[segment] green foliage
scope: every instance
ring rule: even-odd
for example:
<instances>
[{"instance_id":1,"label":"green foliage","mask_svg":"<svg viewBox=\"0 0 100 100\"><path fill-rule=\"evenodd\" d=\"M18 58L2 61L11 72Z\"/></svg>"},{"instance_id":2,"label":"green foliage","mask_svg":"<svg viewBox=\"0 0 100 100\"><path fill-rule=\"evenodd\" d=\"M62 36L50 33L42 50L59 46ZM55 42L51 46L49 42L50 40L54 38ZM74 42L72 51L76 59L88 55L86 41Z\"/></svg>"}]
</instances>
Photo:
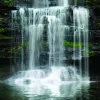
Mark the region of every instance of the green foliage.
<instances>
[{"instance_id":1,"label":"green foliage","mask_svg":"<svg viewBox=\"0 0 100 100\"><path fill-rule=\"evenodd\" d=\"M92 50L88 50L84 51L90 56L93 56L97 54L97 52Z\"/></svg>"},{"instance_id":2,"label":"green foliage","mask_svg":"<svg viewBox=\"0 0 100 100\"><path fill-rule=\"evenodd\" d=\"M28 46L28 42L25 42L23 45L23 46L19 43L18 42L17 46L10 47L2 48L0 51L0 58L11 58L11 55L12 53L19 54L22 48L24 48ZM4 55L5 55L5 56L4 57Z\"/></svg>"},{"instance_id":3,"label":"green foliage","mask_svg":"<svg viewBox=\"0 0 100 100\"><path fill-rule=\"evenodd\" d=\"M98 22L97 25L98 26L100 27L100 22Z\"/></svg>"},{"instance_id":4,"label":"green foliage","mask_svg":"<svg viewBox=\"0 0 100 100\"><path fill-rule=\"evenodd\" d=\"M0 24L2 24L3 20L3 18L0 18Z\"/></svg>"},{"instance_id":5,"label":"green foliage","mask_svg":"<svg viewBox=\"0 0 100 100\"><path fill-rule=\"evenodd\" d=\"M0 28L0 33L6 32L5 31L5 29L4 28ZM1 38L1 34L0 36Z\"/></svg>"},{"instance_id":6,"label":"green foliage","mask_svg":"<svg viewBox=\"0 0 100 100\"><path fill-rule=\"evenodd\" d=\"M77 48L82 47L83 44L78 42L77 43L71 42L65 40L64 42L64 46L75 47Z\"/></svg>"},{"instance_id":7,"label":"green foliage","mask_svg":"<svg viewBox=\"0 0 100 100\"><path fill-rule=\"evenodd\" d=\"M27 42L25 42L22 47L21 43L18 43L18 46L11 47L8 51L8 53L13 53L11 52L19 53L21 49L26 47L30 44Z\"/></svg>"},{"instance_id":8,"label":"green foliage","mask_svg":"<svg viewBox=\"0 0 100 100\"><path fill-rule=\"evenodd\" d=\"M0 34L0 39L10 39L13 38L8 36L2 35ZM3 28L1 31L0 29L0 33L3 32L4 32Z\"/></svg>"},{"instance_id":9,"label":"green foliage","mask_svg":"<svg viewBox=\"0 0 100 100\"><path fill-rule=\"evenodd\" d=\"M86 54L90 56L93 56L99 53L97 51L93 51L91 48L94 46L92 45L98 46L100 44L98 43L94 43L96 44L89 43L88 46L89 50L85 50ZM83 43L78 43L70 42L65 40L64 42L64 46L66 46L74 48L74 47L77 48L84 46L83 45Z\"/></svg>"},{"instance_id":10,"label":"green foliage","mask_svg":"<svg viewBox=\"0 0 100 100\"><path fill-rule=\"evenodd\" d=\"M92 47L92 43L89 43L88 46L90 49Z\"/></svg>"},{"instance_id":11,"label":"green foliage","mask_svg":"<svg viewBox=\"0 0 100 100\"><path fill-rule=\"evenodd\" d=\"M14 0L3 0L3 3L8 6L13 6L13 4Z\"/></svg>"},{"instance_id":12,"label":"green foliage","mask_svg":"<svg viewBox=\"0 0 100 100\"><path fill-rule=\"evenodd\" d=\"M86 4L90 6L88 7L95 8L100 8L100 0L85 0Z\"/></svg>"},{"instance_id":13,"label":"green foliage","mask_svg":"<svg viewBox=\"0 0 100 100\"><path fill-rule=\"evenodd\" d=\"M64 46L73 47L74 47L78 48L83 46L83 43L78 42L74 43L75 42L71 42L64 40ZM88 46L88 48L91 48L92 47L92 43L89 43Z\"/></svg>"},{"instance_id":14,"label":"green foliage","mask_svg":"<svg viewBox=\"0 0 100 100\"><path fill-rule=\"evenodd\" d=\"M5 28L1 26L3 25L3 20L3 19L4 18L0 17L0 27L1 25L0 29L0 33L4 33L5 32Z\"/></svg>"}]
</instances>

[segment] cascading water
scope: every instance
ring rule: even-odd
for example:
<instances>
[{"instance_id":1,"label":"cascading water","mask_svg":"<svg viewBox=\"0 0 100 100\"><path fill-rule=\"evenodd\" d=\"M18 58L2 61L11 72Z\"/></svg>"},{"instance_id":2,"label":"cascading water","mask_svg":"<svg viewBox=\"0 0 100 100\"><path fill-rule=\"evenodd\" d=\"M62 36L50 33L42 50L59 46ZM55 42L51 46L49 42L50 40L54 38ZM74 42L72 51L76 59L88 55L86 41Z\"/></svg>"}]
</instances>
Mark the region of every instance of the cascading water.
<instances>
[{"instance_id":1,"label":"cascading water","mask_svg":"<svg viewBox=\"0 0 100 100\"><path fill-rule=\"evenodd\" d=\"M65 27L63 25L63 20L67 19L66 18L66 16L65 9L61 8L55 8L55 11L54 8L49 9L51 10L50 12L51 14L46 16L48 16L48 23L49 21L48 26L48 33L47 31L48 38L49 52L49 66L62 66L63 64L63 60L65 56L64 55L64 47L63 43L64 39L64 33Z\"/></svg>"},{"instance_id":2,"label":"cascading water","mask_svg":"<svg viewBox=\"0 0 100 100\"><path fill-rule=\"evenodd\" d=\"M88 18L89 14L87 9L82 7L75 8L77 7L70 8L71 9L72 9L74 14L70 15L69 5L68 0L60 0L56 3L60 6L50 7L49 8L49 4L50 0L44 0L42 7L43 6L47 8L19 8L19 10L13 11L12 12L12 22L14 28L15 24L19 22L20 31L21 35L19 35L20 39L15 42L14 41L15 45L20 42L19 53L15 55L15 51L13 52L14 56L14 63L18 69L16 70L19 70L15 75L4 81L11 85L15 85L21 87L33 87L34 90L34 86L38 87L45 86L52 90L51 87L52 85L53 87L57 85L59 87L63 82L68 83L85 81L89 81L88 60L88 54L85 52L88 51ZM69 60L68 55L69 52L65 52L68 48L64 46L64 40L69 41L69 36L72 35L71 39L74 43L73 44L73 54L71 54L71 60L74 60L74 62L71 66L66 63ZM34 2L35 7L39 7L41 2L42 1L36 0ZM76 67L76 61L77 59L79 63L78 67ZM72 19L73 24L69 24L70 19ZM74 30L69 34L70 29ZM45 64L41 61L46 60ZM84 62L82 61L82 57L84 57ZM40 93L39 89L37 94L41 94ZM75 45L78 44L78 47Z\"/></svg>"},{"instance_id":3,"label":"cascading water","mask_svg":"<svg viewBox=\"0 0 100 100\"><path fill-rule=\"evenodd\" d=\"M67 0L58 0L58 4L59 6L63 6L68 7L69 5L69 1Z\"/></svg>"},{"instance_id":4,"label":"cascading water","mask_svg":"<svg viewBox=\"0 0 100 100\"><path fill-rule=\"evenodd\" d=\"M37 8L38 6L38 8L43 7L48 7L49 5L49 0L42 0L42 3L41 0L33 0L33 6Z\"/></svg>"},{"instance_id":5,"label":"cascading water","mask_svg":"<svg viewBox=\"0 0 100 100\"><path fill-rule=\"evenodd\" d=\"M73 22L74 26L73 24L74 28L74 40L73 38L74 42L73 57L74 60L79 59L79 72L82 77L82 73L83 75L84 74L86 79L87 81L89 77L89 73L88 66L89 66L88 63L88 53L87 53L89 49L88 48L88 21L89 23L88 18L89 14L88 16L89 13L87 9L80 7L78 8L74 8L73 11L73 18L74 24ZM83 73L82 70L82 63L83 63L84 63L84 70L85 72ZM79 48L76 48L76 43L80 44L79 45ZM82 59L83 55L85 58L83 62L82 62Z\"/></svg>"}]
</instances>

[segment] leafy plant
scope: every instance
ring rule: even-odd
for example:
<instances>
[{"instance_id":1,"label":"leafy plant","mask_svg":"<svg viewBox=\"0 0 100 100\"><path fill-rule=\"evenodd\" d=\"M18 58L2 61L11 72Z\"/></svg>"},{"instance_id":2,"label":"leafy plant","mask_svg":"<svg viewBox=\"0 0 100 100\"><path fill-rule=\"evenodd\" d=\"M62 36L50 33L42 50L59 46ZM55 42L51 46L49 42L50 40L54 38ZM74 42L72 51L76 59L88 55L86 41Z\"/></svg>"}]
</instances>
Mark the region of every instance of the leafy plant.
<instances>
[{"instance_id":1,"label":"leafy plant","mask_svg":"<svg viewBox=\"0 0 100 100\"><path fill-rule=\"evenodd\" d=\"M0 33L6 32L5 31L5 29L4 28L0 28ZM1 34L0 36L1 38Z\"/></svg>"},{"instance_id":2,"label":"leafy plant","mask_svg":"<svg viewBox=\"0 0 100 100\"><path fill-rule=\"evenodd\" d=\"M90 56L94 56L95 55L99 53L97 51L93 51L92 49L93 45L98 46L99 46L99 43L94 43L96 44L89 43L88 46L89 50L85 50L86 54ZM73 49L73 47L78 48L83 46L83 43L75 42L77 43L66 41L65 39L64 44L64 46L72 47Z\"/></svg>"},{"instance_id":3,"label":"leafy plant","mask_svg":"<svg viewBox=\"0 0 100 100\"><path fill-rule=\"evenodd\" d=\"M3 21L3 18L0 18L0 25Z\"/></svg>"},{"instance_id":4,"label":"leafy plant","mask_svg":"<svg viewBox=\"0 0 100 100\"><path fill-rule=\"evenodd\" d=\"M84 51L90 56L93 56L97 54L97 52L92 50L88 50Z\"/></svg>"},{"instance_id":5,"label":"leafy plant","mask_svg":"<svg viewBox=\"0 0 100 100\"><path fill-rule=\"evenodd\" d=\"M3 3L8 6L13 6L13 4L14 0L3 0Z\"/></svg>"},{"instance_id":6,"label":"leafy plant","mask_svg":"<svg viewBox=\"0 0 100 100\"><path fill-rule=\"evenodd\" d=\"M13 37L7 36L0 34L0 39L11 39ZM2 29L1 28L0 33L5 31L6 30Z\"/></svg>"},{"instance_id":7,"label":"leafy plant","mask_svg":"<svg viewBox=\"0 0 100 100\"><path fill-rule=\"evenodd\" d=\"M85 0L85 2L88 6L89 4L89 7L94 8L100 8L100 0Z\"/></svg>"},{"instance_id":8,"label":"leafy plant","mask_svg":"<svg viewBox=\"0 0 100 100\"><path fill-rule=\"evenodd\" d=\"M74 47L79 48L77 47L82 47L83 44L78 42L77 43L71 42L65 40L64 42L64 46Z\"/></svg>"}]
</instances>

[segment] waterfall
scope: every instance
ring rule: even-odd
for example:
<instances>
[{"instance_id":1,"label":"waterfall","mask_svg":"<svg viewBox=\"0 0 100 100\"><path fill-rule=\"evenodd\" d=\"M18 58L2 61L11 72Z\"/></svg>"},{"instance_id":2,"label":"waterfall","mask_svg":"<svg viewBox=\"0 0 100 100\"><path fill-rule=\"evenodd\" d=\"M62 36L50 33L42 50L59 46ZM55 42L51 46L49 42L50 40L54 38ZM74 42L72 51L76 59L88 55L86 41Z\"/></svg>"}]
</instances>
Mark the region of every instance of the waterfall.
<instances>
[{"instance_id":1,"label":"waterfall","mask_svg":"<svg viewBox=\"0 0 100 100\"><path fill-rule=\"evenodd\" d=\"M48 23L49 21L48 28L48 34L47 32L48 36L49 50L49 66L61 66L63 64L64 54L64 47L63 43L64 39L64 33L65 27L63 25L63 20L64 20L66 16L65 12L63 8L56 8L54 11L54 8L52 8L50 13L53 15L49 16L48 17Z\"/></svg>"},{"instance_id":2,"label":"waterfall","mask_svg":"<svg viewBox=\"0 0 100 100\"><path fill-rule=\"evenodd\" d=\"M88 63L88 55L87 51L89 50L88 47L88 24L89 20L88 22L89 13L87 9L80 7L78 8L74 8L73 11L73 18L74 24L73 22L74 26L73 24L74 28L74 34L73 38L74 42L74 45L73 52L74 50L73 55L73 59L79 59L79 70L80 70L79 72L82 77L83 72L82 74L82 62L83 64L82 59L83 55L85 57L84 62L84 69L85 73L83 74L85 74L85 78L89 79L88 78L89 73L87 72L89 72L88 67L89 66ZM75 46L76 43L79 43L79 47L78 50Z\"/></svg>"},{"instance_id":3,"label":"waterfall","mask_svg":"<svg viewBox=\"0 0 100 100\"><path fill-rule=\"evenodd\" d=\"M15 48L13 51L13 66L15 66L15 72L18 72L14 75L5 81L11 85L24 86L28 85L27 86L31 87L36 85L37 86L45 85L50 88L50 84L56 84L59 88L59 85L63 82L76 82L89 81L89 77L88 52L88 31L89 13L88 9L87 9L83 7L69 7L69 0L58 0L57 5L58 6L49 7L50 0L43 0L43 3L39 0L34 0L34 6L31 8L19 8L18 10L12 11L12 28L15 30L13 34L14 37L18 36L19 38L16 40L12 41L17 49L18 46L18 50L17 54ZM67 41L67 46L64 45L64 41ZM74 62L70 64L67 62L70 61L70 60ZM18 25L16 30L16 24ZM78 64L77 66L77 62L78 60Z\"/></svg>"},{"instance_id":4,"label":"waterfall","mask_svg":"<svg viewBox=\"0 0 100 100\"><path fill-rule=\"evenodd\" d=\"M41 0L33 0L33 6L37 8L38 6L38 8L43 7L48 7L49 5L49 0L42 0L42 3Z\"/></svg>"},{"instance_id":5,"label":"waterfall","mask_svg":"<svg viewBox=\"0 0 100 100\"><path fill-rule=\"evenodd\" d=\"M59 6L63 6L68 7L69 5L69 1L67 0L58 0L58 4Z\"/></svg>"}]
</instances>

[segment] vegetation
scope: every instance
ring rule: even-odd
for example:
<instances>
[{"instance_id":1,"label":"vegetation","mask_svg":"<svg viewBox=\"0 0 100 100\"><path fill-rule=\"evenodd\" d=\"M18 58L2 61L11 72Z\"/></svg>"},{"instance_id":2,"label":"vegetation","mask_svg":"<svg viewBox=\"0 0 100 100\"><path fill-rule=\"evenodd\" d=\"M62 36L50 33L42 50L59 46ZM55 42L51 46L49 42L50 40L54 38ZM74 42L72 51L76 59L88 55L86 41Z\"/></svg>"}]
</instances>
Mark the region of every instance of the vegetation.
<instances>
[{"instance_id":1,"label":"vegetation","mask_svg":"<svg viewBox=\"0 0 100 100\"><path fill-rule=\"evenodd\" d=\"M77 42L76 43L67 41L65 39L64 44L64 46L66 46L74 48L74 47L77 48L84 46L83 45L83 43Z\"/></svg>"},{"instance_id":2,"label":"vegetation","mask_svg":"<svg viewBox=\"0 0 100 100\"><path fill-rule=\"evenodd\" d=\"M82 47L83 45L83 43L81 43L75 42L77 43L66 41L65 39L64 43L64 47L65 46L73 48L75 47L76 48ZM97 54L99 53L97 51L93 51L91 48L94 46L92 45L99 46L99 43L94 43L96 44L89 43L88 48L90 49L85 51L89 56L93 56Z\"/></svg>"},{"instance_id":3,"label":"vegetation","mask_svg":"<svg viewBox=\"0 0 100 100\"><path fill-rule=\"evenodd\" d=\"M6 32L4 31L6 30L2 27L0 27L0 33ZM1 17L0 17L0 24L1 26L3 22L3 18ZM0 37L1 37L1 36L0 35Z\"/></svg>"},{"instance_id":4,"label":"vegetation","mask_svg":"<svg viewBox=\"0 0 100 100\"><path fill-rule=\"evenodd\" d=\"M30 44L27 42L26 41L23 45L22 47L22 45L19 41L16 45L17 46L10 47L2 48L2 50L0 50L0 54L3 54L7 53L8 55L9 56L5 58L11 58L10 55L10 54L14 52L14 53L19 54L22 48L24 48L25 51L25 48ZM72 42L67 41L65 39L64 43L64 46L71 47L73 48L74 47L78 48L83 46L83 43L75 43L75 44ZM90 56L93 56L99 53L96 51L94 51L90 48L93 46L90 42L88 48L89 46L89 50L84 51ZM9 39L12 37L5 37L7 36L4 37L2 38ZM94 44L98 46L99 44L98 43ZM2 55L0 55L1 59L2 57ZM3 55L3 57L4 57L4 56Z\"/></svg>"},{"instance_id":5,"label":"vegetation","mask_svg":"<svg viewBox=\"0 0 100 100\"><path fill-rule=\"evenodd\" d=\"M2 24L3 20L3 18L0 18L0 24Z\"/></svg>"},{"instance_id":6,"label":"vegetation","mask_svg":"<svg viewBox=\"0 0 100 100\"><path fill-rule=\"evenodd\" d=\"M24 47L28 46L28 43L26 43L22 46L21 44L20 46L20 42L18 45L10 48L2 48L2 51L1 49L0 53L3 52L3 53L6 52L10 53L14 51L17 53L21 50L22 47ZM100 9L100 0L85 0L85 2L88 6L89 5L90 8L94 9L95 8ZM77 42L75 43L68 41L65 40L64 43L65 46L71 47L74 48L72 47L78 48L83 46L83 43L79 43ZM7 36L4 34L2 36L2 32L3 34L6 30L6 28L2 27L0 29L0 40L3 39L10 39L13 37ZM1 0L3 4L10 7L14 5L13 4L14 0ZM98 53L97 52L92 50L90 48L93 46L90 42L89 44L89 48L90 50L85 51L90 55L94 55ZM1 16L0 18L0 24L4 23L3 22L3 18ZM99 23L98 21L97 26L100 26L100 22ZM98 45L97 43L93 45Z\"/></svg>"},{"instance_id":7,"label":"vegetation","mask_svg":"<svg viewBox=\"0 0 100 100\"><path fill-rule=\"evenodd\" d=\"M5 31L5 29L4 28L0 28L0 33L4 33ZM0 37L1 39L1 34Z\"/></svg>"},{"instance_id":8,"label":"vegetation","mask_svg":"<svg viewBox=\"0 0 100 100\"><path fill-rule=\"evenodd\" d=\"M100 0L85 0L85 2L88 6L89 4L89 7L93 8L91 9L96 8L100 8Z\"/></svg>"},{"instance_id":9,"label":"vegetation","mask_svg":"<svg viewBox=\"0 0 100 100\"><path fill-rule=\"evenodd\" d=\"M13 37L7 36L0 34L0 39L11 39ZM1 30L4 31L4 29Z\"/></svg>"},{"instance_id":10,"label":"vegetation","mask_svg":"<svg viewBox=\"0 0 100 100\"><path fill-rule=\"evenodd\" d=\"M13 6L13 4L14 0L4 0L2 1L4 5L9 6Z\"/></svg>"},{"instance_id":11,"label":"vegetation","mask_svg":"<svg viewBox=\"0 0 100 100\"><path fill-rule=\"evenodd\" d=\"M87 50L85 51L89 56L93 56L97 54L98 52L91 50Z\"/></svg>"}]
</instances>

